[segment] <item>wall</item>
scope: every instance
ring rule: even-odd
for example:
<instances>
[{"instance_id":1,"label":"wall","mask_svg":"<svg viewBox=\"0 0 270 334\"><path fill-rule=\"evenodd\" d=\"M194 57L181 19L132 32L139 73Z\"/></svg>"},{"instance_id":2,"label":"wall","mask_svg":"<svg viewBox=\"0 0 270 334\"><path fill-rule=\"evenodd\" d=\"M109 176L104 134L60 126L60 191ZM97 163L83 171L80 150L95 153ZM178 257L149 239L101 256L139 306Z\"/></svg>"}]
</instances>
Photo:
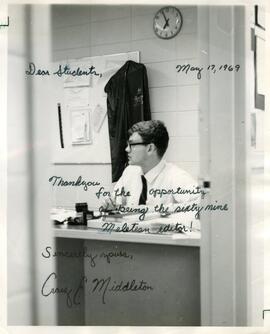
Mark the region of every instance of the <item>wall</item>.
<instances>
[{"instance_id":1,"label":"wall","mask_svg":"<svg viewBox=\"0 0 270 334\"><path fill-rule=\"evenodd\" d=\"M7 115L8 149L7 216L7 229L8 297L8 325L51 325L55 324L54 298L44 298L41 294L41 287L48 274L54 270L54 261L44 260L41 255L46 246L53 246L52 230L49 221L48 213L49 209L49 186L47 181L49 176L50 146L47 129L48 118L47 113L49 103L43 103L49 96L48 88L50 85L49 80L41 80L37 77L26 77L25 72L29 60L49 63L50 45L50 11L49 6L23 6L11 5L7 11L13 22L8 32L8 78Z\"/></svg>"},{"instance_id":2,"label":"wall","mask_svg":"<svg viewBox=\"0 0 270 334\"><path fill-rule=\"evenodd\" d=\"M31 228L30 195L28 191L30 183L30 176L28 172L30 166L29 135L28 100L27 87L24 80L24 71L27 58L27 41L26 37L27 25L27 12L25 6L20 6L20 8L15 6L8 9L9 15L14 20L8 32L8 94L7 99L8 103L7 108L8 150L8 171L7 194L7 229L8 279L8 324L13 325L18 324L31 325L33 320L33 292L32 288L33 284L32 278L34 269L31 254L33 254L33 244L31 241ZM14 92L16 92L16 98L14 98Z\"/></svg>"},{"instance_id":3,"label":"wall","mask_svg":"<svg viewBox=\"0 0 270 334\"><path fill-rule=\"evenodd\" d=\"M264 132L265 138L264 136L265 143L264 147L265 151L265 155L264 186L264 195L265 193L264 202L264 234L263 232L264 240L264 303L264 309L267 309L270 304L270 260L270 228L270 196L265 196L270 194L270 122L269 103L267 103L266 108ZM266 59L270 59L270 47L269 43L270 39L270 15L269 10L266 14L266 41L267 45L266 52ZM270 80L269 76L266 76L267 96L269 102L270 84ZM265 73L269 73L270 68L270 64L268 60ZM265 318L264 326L269 326L269 312L268 314L268 323Z\"/></svg>"},{"instance_id":4,"label":"wall","mask_svg":"<svg viewBox=\"0 0 270 334\"><path fill-rule=\"evenodd\" d=\"M68 6L54 5L52 9L52 58L53 62L69 59L133 51L140 51L140 61L145 64L148 72L149 87L152 118L163 120L167 126L170 136L170 143L166 159L175 163L189 172L196 178L198 174L199 163L198 116L198 81L194 73L188 75L176 72L176 65L186 63L197 64L197 7L179 7L183 17L183 24L182 29L176 37L170 40L162 40L156 37L152 27L154 14L162 6ZM111 170L110 165L54 165L52 169L52 175L62 176L65 180L76 180L79 174L87 180L98 180L107 188L111 188ZM53 189L53 205L60 206L73 206L76 201L87 201L92 206L98 205L94 194L70 187L65 189L59 187Z\"/></svg>"},{"instance_id":5,"label":"wall","mask_svg":"<svg viewBox=\"0 0 270 334\"><path fill-rule=\"evenodd\" d=\"M249 152L250 166L250 181L249 188L250 194L249 223L248 238L250 255L249 260L250 283L251 287L248 294L249 302L249 321L248 325L258 326L262 326L263 322L261 315L261 311L264 307L264 293L267 280L264 281L264 254L266 255L263 241L264 229L264 198L264 153L264 126L267 112L255 108L255 99L254 94L250 94L248 100L251 106L249 112L256 114L256 147L251 147ZM247 14L248 23L251 29L255 29L255 34L265 39L265 31L255 26L255 19L254 10L251 9ZM254 51L248 48L248 54L251 71L250 75L252 79L250 85L250 91L255 92ZM259 85L263 83L258 81Z\"/></svg>"}]
</instances>

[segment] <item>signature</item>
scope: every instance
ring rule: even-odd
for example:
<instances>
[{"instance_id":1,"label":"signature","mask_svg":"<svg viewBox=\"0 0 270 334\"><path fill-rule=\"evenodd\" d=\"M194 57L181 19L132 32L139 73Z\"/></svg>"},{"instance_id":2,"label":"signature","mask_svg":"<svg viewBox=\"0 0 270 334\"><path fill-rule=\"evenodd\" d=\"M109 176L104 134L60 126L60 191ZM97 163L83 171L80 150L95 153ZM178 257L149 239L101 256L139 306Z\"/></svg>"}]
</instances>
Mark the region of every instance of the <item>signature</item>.
<instances>
[{"instance_id":1,"label":"signature","mask_svg":"<svg viewBox=\"0 0 270 334\"><path fill-rule=\"evenodd\" d=\"M96 293L101 293L102 297L102 303L106 305L105 299L108 291L109 292L126 292L149 291L153 290L152 286L148 285L148 283L142 280L138 281L134 279L130 281L123 282L123 281L118 282L114 281L112 283L112 280L110 276L106 278L100 278L102 279L95 278L92 282L94 285L91 292L93 293L98 292Z\"/></svg>"},{"instance_id":2,"label":"signature","mask_svg":"<svg viewBox=\"0 0 270 334\"><path fill-rule=\"evenodd\" d=\"M117 282L109 276L106 278L96 278L92 280L92 285L89 291L91 293L101 294L102 303L106 305L106 298L108 298L107 294L108 292L112 293L139 292L145 292L152 291L153 287L143 280L138 280L134 279L125 281L122 280ZM87 276L82 276L77 286L73 287L61 286L53 287L58 277L56 273L52 272L46 279L43 284L41 289L41 293L43 297L48 297L52 295L63 295L65 298L67 307L71 308L72 306L76 306L81 304L81 295L85 293L86 289L85 287L88 282Z\"/></svg>"},{"instance_id":3,"label":"signature","mask_svg":"<svg viewBox=\"0 0 270 334\"><path fill-rule=\"evenodd\" d=\"M80 303L80 293L85 290L84 289L84 285L87 281L87 277L83 276L80 281L77 287L76 288L60 287L51 287L54 281L57 280L57 274L53 271L46 279L43 284L41 289L41 293L43 297L48 297L51 295L64 295L66 298L66 305L70 308L74 305L79 305Z\"/></svg>"}]
</instances>

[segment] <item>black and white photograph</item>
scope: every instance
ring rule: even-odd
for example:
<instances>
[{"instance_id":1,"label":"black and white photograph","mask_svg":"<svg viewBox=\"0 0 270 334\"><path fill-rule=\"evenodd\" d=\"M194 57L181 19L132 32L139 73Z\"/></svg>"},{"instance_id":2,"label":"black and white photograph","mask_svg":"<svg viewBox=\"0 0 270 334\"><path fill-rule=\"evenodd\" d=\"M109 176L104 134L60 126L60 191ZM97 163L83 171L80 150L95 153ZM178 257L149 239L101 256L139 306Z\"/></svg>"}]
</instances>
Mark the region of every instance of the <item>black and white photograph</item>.
<instances>
[{"instance_id":1,"label":"black and white photograph","mask_svg":"<svg viewBox=\"0 0 270 334\"><path fill-rule=\"evenodd\" d=\"M1 238L1 328L8 333L20 332L19 326L49 326L63 331L88 329L91 333L104 326L104 333L133 333L138 332L194 333L198 331L230 329L238 333L266 333L270 322L270 270L269 183L270 119L267 101L268 76L269 8L266 3L245 2L241 3L133 2L107 4L89 1L62 3L7 3L0 6L1 84Z\"/></svg>"}]
</instances>

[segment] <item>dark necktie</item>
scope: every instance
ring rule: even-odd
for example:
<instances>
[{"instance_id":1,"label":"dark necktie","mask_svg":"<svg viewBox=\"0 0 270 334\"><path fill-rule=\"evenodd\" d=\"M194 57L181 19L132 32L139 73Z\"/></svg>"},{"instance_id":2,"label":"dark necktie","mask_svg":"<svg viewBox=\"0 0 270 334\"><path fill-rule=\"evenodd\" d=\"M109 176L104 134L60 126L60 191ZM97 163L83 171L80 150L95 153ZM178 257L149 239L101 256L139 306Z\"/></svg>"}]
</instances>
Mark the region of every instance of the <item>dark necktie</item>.
<instances>
[{"instance_id":1,"label":"dark necktie","mask_svg":"<svg viewBox=\"0 0 270 334\"><path fill-rule=\"evenodd\" d=\"M147 181L144 175L141 175L142 185L142 190L139 200L139 205L146 204L147 196Z\"/></svg>"}]
</instances>

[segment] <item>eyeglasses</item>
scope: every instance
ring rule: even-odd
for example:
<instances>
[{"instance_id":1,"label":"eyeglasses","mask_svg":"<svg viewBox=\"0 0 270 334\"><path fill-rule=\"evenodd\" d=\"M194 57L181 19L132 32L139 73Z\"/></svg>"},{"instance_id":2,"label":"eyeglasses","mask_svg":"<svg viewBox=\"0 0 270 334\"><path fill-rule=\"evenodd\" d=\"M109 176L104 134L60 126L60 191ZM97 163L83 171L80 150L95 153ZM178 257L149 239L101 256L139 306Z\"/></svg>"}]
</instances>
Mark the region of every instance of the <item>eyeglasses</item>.
<instances>
[{"instance_id":1,"label":"eyeglasses","mask_svg":"<svg viewBox=\"0 0 270 334\"><path fill-rule=\"evenodd\" d=\"M147 145L150 143L144 142L135 143L127 141L126 145L128 148L129 149L133 148L132 147L132 146L143 145Z\"/></svg>"}]
</instances>

